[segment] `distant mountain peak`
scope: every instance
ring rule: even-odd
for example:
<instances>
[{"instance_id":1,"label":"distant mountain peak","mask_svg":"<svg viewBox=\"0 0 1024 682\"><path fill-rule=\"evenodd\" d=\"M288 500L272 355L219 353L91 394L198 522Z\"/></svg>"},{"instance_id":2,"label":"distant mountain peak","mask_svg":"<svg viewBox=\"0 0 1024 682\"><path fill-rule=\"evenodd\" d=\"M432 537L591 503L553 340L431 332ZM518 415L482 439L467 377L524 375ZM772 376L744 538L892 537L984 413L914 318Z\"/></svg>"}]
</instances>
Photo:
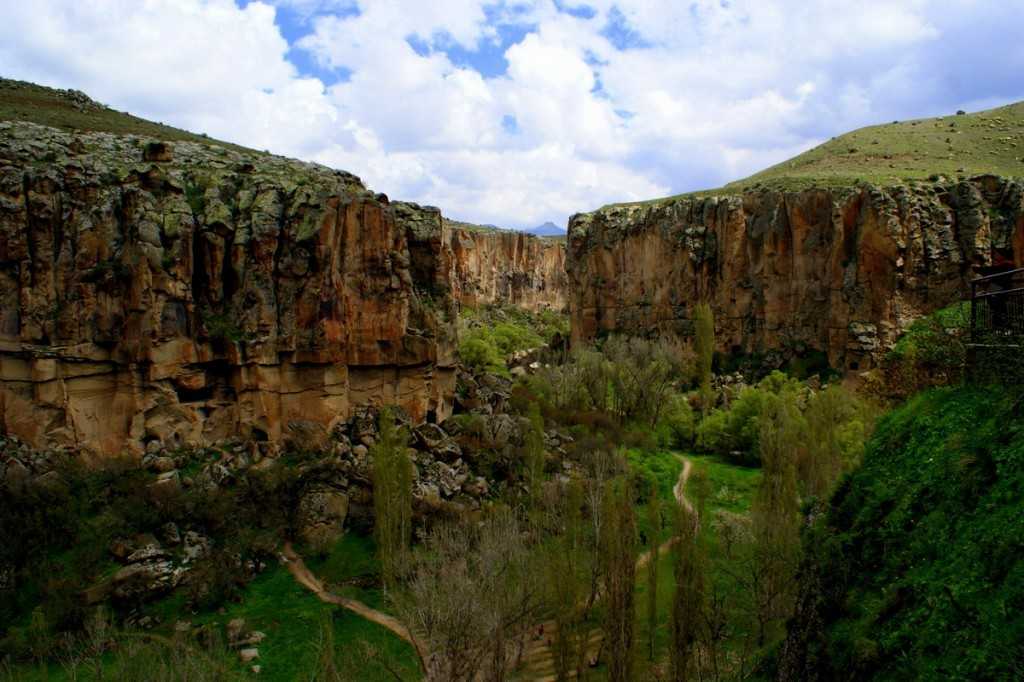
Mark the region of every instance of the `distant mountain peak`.
<instances>
[{"instance_id":1,"label":"distant mountain peak","mask_svg":"<svg viewBox=\"0 0 1024 682\"><path fill-rule=\"evenodd\" d=\"M566 232L565 228L561 227L550 221L547 221L541 225L523 231L538 236L565 236Z\"/></svg>"}]
</instances>

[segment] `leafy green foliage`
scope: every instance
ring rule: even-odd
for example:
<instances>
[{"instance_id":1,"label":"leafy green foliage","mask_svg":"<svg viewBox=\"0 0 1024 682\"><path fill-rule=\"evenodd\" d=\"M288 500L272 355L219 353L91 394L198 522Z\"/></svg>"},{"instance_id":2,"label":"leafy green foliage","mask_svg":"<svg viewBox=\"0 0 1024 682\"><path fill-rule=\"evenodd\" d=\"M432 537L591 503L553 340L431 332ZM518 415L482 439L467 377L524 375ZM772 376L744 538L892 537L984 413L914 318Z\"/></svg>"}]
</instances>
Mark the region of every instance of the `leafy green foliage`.
<instances>
[{"instance_id":1,"label":"leafy green foliage","mask_svg":"<svg viewBox=\"0 0 1024 682\"><path fill-rule=\"evenodd\" d=\"M468 308L463 311L460 328L459 357L468 366L478 370L507 375L506 359L515 352L541 347L552 340L557 333L567 332L567 319L550 311L532 313L512 308L497 307L477 310Z\"/></svg>"},{"instance_id":2,"label":"leafy green foliage","mask_svg":"<svg viewBox=\"0 0 1024 682\"><path fill-rule=\"evenodd\" d=\"M696 416L686 395L675 393L669 397L663 407L655 429L658 445L664 448L686 449L693 443L696 425Z\"/></svg>"},{"instance_id":3,"label":"leafy green foliage","mask_svg":"<svg viewBox=\"0 0 1024 682\"><path fill-rule=\"evenodd\" d=\"M950 680L1019 679L1024 651L1024 424L1019 395L979 388L929 390L881 420L861 467L847 478L835 494L826 518L805 537L805 548L812 555L801 582L821 585L819 594L803 596L807 604L817 604L792 626L792 632L806 632L814 617L824 622L824 636L818 641L792 636L787 644L799 651L814 651L818 675L828 679L939 679Z\"/></svg>"},{"instance_id":4,"label":"leafy green foliage","mask_svg":"<svg viewBox=\"0 0 1024 682\"><path fill-rule=\"evenodd\" d=\"M760 428L759 421L762 414L784 393L794 393L800 390L800 383L779 372L773 372L756 386L744 388L736 399L727 409L715 409L696 428L696 440L698 448L704 451L732 458L741 463L749 465L757 464L760 460L758 441Z\"/></svg>"}]
</instances>

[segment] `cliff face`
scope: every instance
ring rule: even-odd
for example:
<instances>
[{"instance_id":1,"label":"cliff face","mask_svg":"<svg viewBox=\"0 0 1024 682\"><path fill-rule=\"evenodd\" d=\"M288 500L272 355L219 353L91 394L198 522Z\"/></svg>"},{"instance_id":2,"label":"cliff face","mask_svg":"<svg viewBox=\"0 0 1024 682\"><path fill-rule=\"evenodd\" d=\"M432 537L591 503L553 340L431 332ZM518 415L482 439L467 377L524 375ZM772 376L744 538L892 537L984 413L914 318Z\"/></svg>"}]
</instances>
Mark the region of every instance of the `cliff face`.
<instances>
[{"instance_id":1,"label":"cliff face","mask_svg":"<svg viewBox=\"0 0 1024 682\"><path fill-rule=\"evenodd\" d=\"M138 452L154 439L166 445L208 443L232 436L277 441L293 421L331 425L365 403L400 403L414 419L443 418L450 412L454 383L454 308L450 238L437 210L390 202L367 191L354 175L285 159L187 142L145 144L136 138L99 133L70 133L26 123L0 123L0 416L5 430L37 446L69 444L103 455Z\"/></svg>"},{"instance_id":2,"label":"cliff face","mask_svg":"<svg viewBox=\"0 0 1024 682\"><path fill-rule=\"evenodd\" d=\"M981 175L968 181L880 189L869 185L844 191L810 190L794 193L759 192L733 196L685 197L653 204L615 206L573 217L569 229L568 262L573 339L578 342L605 332L636 330L691 336L693 304L706 297L715 311L718 345L721 352L801 354L811 350L826 352L831 365L851 371L871 368L913 319L965 297L976 267L990 265L998 256L1024 264L1024 183Z\"/></svg>"},{"instance_id":3,"label":"cliff face","mask_svg":"<svg viewBox=\"0 0 1024 682\"><path fill-rule=\"evenodd\" d=\"M540 238L524 233L493 230L479 230L451 227L451 245L454 261L455 295L461 304L473 306L498 302L507 303L534 310L546 307L561 311L566 307L568 300L568 284L565 268L565 244L561 241Z\"/></svg>"}]
</instances>

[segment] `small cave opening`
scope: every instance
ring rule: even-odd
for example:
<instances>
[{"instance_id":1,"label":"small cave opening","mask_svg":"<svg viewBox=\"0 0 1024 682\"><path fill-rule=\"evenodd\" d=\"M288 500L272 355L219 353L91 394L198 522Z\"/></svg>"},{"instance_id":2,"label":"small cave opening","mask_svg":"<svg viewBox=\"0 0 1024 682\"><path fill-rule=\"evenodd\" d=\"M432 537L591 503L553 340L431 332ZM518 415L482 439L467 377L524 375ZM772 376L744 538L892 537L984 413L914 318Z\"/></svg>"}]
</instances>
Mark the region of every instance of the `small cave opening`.
<instances>
[{"instance_id":1,"label":"small cave opening","mask_svg":"<svg viewBox=\"0 0 1024 682\"><path fill-rule=\"evenodd\" d=\"M203 403L211 400L214 396L214 386L207 385L201 388L191 389L179 386L175 386L175 391L177 395L179 403Z\"/></svg>"}]
</instances>

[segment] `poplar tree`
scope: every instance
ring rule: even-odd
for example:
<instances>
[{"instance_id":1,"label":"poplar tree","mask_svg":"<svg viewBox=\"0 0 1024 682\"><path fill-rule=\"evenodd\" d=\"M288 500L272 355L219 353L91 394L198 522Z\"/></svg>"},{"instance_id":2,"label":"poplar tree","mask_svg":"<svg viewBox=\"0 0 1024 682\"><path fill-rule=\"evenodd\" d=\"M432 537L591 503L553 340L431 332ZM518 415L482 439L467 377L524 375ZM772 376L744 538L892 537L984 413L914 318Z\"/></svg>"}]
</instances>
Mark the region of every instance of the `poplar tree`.
<instances>
[{"instance_id":1,"label":"poplar tree","mask_svg":"<svg viewBox=\"0 0 1024 682\"><path fill-rule=\"evenodd\" d=\"M697 517L683 505L679 505L674 516L676 540L672 553L675 588L671 607L670 624L670 679L674 682L684 682L689 679L704 614L704 577L699 545L697 539Z\"/></svg>"},{"instance_id":2,"label":"poplar tree","mask_svg":"<svg viewBox=\"0 0 1024 682\"><path fill-rule=\"evenodd\" d=\"M407 448L408 434L396 425L390 409L384 408L379 415L379 441L372 447L375 524L375 532L385 588L393 587L411 540L413 471Z\"/></svg>"},{"instance_id":3,"label":"poplar tree","mask_svg":"<svg viewBox=\"0 0 1024 682\"><path fill-rule=\"evenodd\" d=\"M528 417L530 425L526 432L524 447L527 478L531 507L535 506L539 500L544 474L545 455L544 432L544 421L538 405L535 401L530 405Z\"/></svg>"},{"instance_id":4,"label":"poplar tree","mask_svg":"<svg viewBox=\"0 0 1024 682\"><path fill-rule=\"evenodd\" d=\"M794 576L799 557L799 536L800 516L795 464L797 453L806 446L807 428L793 392L784 392L764 410L759 422L759 445L762 467L762 478L753 500L751 512L754 550L751 581L758 627L758 646L765 645L769 628L774 621L784 620L789 614L793 598Z\"/></svg>"},{"instance_id":5,"label":"poplar tree","mask_svg":"<svg viewBox=\"0 0 1024 682\"><path fill-rule=\"evenodd\" d=\"M711 382L713 357L715 345L715 327L713 311L707 302L696 304L694 312L696 367L696 377L701 398L702 409L705 414L711 409L712 395Z\"/></svg>"},{"instance_id":6,"label":"poplar tree","mask_svg":"<svg viewBox=\"0 0 1024 682\"><path fill-rule=\"evenodd\" d=\"M633 495L625 477L617 477L608 483L604 498L604 520L601 544L604 564L604 579L606 611L605 633L609 653L608 678L611 682L630 682L633 678L634 631L635 615L634 595L636 563L635 555L636 535L636 522L633 507Z\"/></svg>"},{"instance_id":7,"label":"poplar tree","mask_svg":"<svg viewBox=\"0 0 1024 682\"><path fill-rule=\"evenodd\" d=\"M661 502L657 494L657 488L652 483L650 496L646 509L647 524L649 529L648 544L649 560L647 566L647 621L649 641L649 650L648 655L649 661L653 662L655 658L655 638L657 626L658 570L659 559L658 552L658 543L661 527Z\"/></svg>"}]
</instances>

